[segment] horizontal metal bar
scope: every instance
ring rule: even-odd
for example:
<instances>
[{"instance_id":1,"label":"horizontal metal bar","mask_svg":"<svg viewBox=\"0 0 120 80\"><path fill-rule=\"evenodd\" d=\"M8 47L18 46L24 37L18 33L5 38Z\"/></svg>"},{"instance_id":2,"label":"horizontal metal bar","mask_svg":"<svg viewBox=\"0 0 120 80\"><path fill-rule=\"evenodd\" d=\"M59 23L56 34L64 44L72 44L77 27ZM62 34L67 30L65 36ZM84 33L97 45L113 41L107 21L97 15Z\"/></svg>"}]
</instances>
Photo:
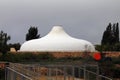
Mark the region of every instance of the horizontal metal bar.
<instances>
[{"instance_id":1,"label":"horizontal metal bar","mask_svg":"<svg viewBox=\"0 0 120 80\"><path fill-rule=\"evenodd\" d=\"M97 75L99 76L107 79L112 80L112 79L102 75Z\"/></svg>"},{"instance_id":2,"label":"horizontal metal bar","mask_svg":"<svg viewBox=\"0 0 120 80\"><path fill-rule=\"evenodd\" d=\"M90 73L95 74L97 76L98 76L102 77L106 79L113 80L111 78L101 75L97 75L97 73L87 70L84 70Z\"/></svg>"},{"instance_id":3,"label":"horizontal metal bar","mask_svg":"<svg viewBox=\"0 0 120 80\"><path fill-rule=\"evenodd\" d=\"M32 79L27 76L22 74L17 71L14 70L14 69L7 67L6 66L7 69L12 71L26 78L30 80L34 80Z\"/></svg>"}]
</instances>

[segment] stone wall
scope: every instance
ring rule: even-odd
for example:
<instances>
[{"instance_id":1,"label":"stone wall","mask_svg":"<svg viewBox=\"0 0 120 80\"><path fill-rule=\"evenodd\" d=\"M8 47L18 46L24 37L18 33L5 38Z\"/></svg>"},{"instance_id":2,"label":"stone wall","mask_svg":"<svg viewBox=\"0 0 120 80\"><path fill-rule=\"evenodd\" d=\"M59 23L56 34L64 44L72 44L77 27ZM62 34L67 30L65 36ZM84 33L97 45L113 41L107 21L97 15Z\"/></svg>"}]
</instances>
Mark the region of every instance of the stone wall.
<instances>
[{"instance_id":1,"label":"stone wall","mask_svg":"<svg viewBox=\"0 0 120 80\"><path fill-rule=\"evenodd\" d=\"M68 57L81 57L92 56L97 52L13 52L16 54L23 54L27 53L40 54L51 54L55 57L57 58ZM120 56L120 52L114 52L106 51L108 52L103 52L103 55L104 53L106 57L119 57Z\"/></svg>"},{"instance_id":2,"label":"stone wall","mask_svg":"<svg viewBox=\"0 0 120 80\"><path fill-rule=\"evenodd\" d=\"M22 52L18 51L20 52L11 52L9 53L18 54L23 54L27 53L28 55L28 53L37 54L50 54L57 58L70 57L82 57L91 56L96 52Z\"/></svg>"},{"instance_id":3,"label":"stone wall","mask_svg":"<svg viewBox=\"0 0 120 80\"><path fill-rule=\"evenodd\" d=\"M102 52L104 53L106 57L120 57L120 52L115 52L105 51L107 52Z\"/></svg>"}]
</instances>

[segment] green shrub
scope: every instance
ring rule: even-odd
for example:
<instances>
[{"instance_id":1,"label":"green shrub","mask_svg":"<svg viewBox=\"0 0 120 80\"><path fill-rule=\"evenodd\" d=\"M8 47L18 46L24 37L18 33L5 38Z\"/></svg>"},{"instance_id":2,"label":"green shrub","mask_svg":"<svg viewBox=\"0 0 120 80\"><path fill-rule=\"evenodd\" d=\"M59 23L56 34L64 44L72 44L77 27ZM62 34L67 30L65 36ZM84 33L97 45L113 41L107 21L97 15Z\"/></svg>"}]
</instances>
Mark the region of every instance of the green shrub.
<instances>
[{"instance_id":1,"label":"green shrub","mask_svg":"<svg viewBox=\"0 0 120 80\"><path fill-rule=\"evenodd\" d=\"M114 73L113 78L120 78L120 68L114 67L116 68L112 68L112 72Z\"/></svg>"},{"instance_id":2,"label":"green shrub","mask_svg":"<svg viewBox=\"0 0 120 80\"><path fill-rule=\"evenodd\" d=\"M120 56L117 58L112 58L114 64L120 64Z\"/></svg>"},{"instance_id":3,"label":"green shrub","mask_svg":"<svg viewBox=\"0 0 120 80\"><path fill-rule=\"evenodd\" d=\"M0 80L5 80L5 70L4 69L0 69Z\"/></svg>"},{"instance_id":4,"label":"green shrub","mask_svg":"<svg viewBox=\"0 0 120 80\"><path fill-rule=\"evenodd\" d=\"M7 53L4 55L0 56L0 60L2 61L15 62L38 62L44 60L49 60L47 61L52 60L54 59L54 58L52 54L46 53L40 54L26 53L19 53L15 54L11 53Z\"/></svg>"}]
</instances>

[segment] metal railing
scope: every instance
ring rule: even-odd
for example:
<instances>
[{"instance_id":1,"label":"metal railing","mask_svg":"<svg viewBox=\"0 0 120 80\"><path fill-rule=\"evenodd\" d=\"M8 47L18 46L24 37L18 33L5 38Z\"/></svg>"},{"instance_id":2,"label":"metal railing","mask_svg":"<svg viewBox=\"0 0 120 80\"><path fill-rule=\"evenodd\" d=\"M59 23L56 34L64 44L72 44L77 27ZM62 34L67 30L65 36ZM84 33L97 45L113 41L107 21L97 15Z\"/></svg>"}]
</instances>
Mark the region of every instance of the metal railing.
<instances>
[{"instance_id":1,"label":"metal railing","mask_svg":"<svg viewBox=\"0 0 120 80\"><path fill-rule=\"evenodd\" d=\"M33 79L15 70L11 68L7 67L6 66L5 73L5 80L33 80Z\"/></svg>"},{"instance_id":2,"label":"metal railing","mask_svg":"<svg viewBox=\"0 0 120 80\"><path fill-rule=\"evenodd\" d=\"M61 65L63 64L59 65L61 64L57 65L56 64L52 65L48 65L32 64L22 64L14 63L10 63L9 67L6 68L6 80L112 80L112 79L102 75L99 75L99 70L96 64L96 70L94 67L95 71L92 71L87 69L88 65L82 66L84 65L79 66L75 65Z\"/></svg>"}]
</instances>

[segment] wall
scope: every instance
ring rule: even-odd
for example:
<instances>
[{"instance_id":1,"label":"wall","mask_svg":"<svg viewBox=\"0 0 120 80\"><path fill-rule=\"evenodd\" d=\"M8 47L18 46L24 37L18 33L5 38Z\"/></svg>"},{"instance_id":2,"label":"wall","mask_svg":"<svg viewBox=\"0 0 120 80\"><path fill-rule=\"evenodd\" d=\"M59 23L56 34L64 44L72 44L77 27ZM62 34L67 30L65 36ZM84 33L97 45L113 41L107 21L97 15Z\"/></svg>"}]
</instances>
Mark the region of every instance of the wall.
<instances>
[{"instance_id":1,"label":"wall","mask_svg":"<svg viewBox=\"0 0 120 80\"><path fill-rule=\"evenodd\" d=\"M14 52L15 54L22 54L27 53L40 54L51 54L55 57L57 58L68 57L81 57L92 56L97 52ZM119 57L120 56L120 52L112 52L108 51L110 52L104 52L102 53L106 55L104 56L111 57ZM13 53L13 52L12 52L12 53Z\"/></svg>"}]
</instances>

